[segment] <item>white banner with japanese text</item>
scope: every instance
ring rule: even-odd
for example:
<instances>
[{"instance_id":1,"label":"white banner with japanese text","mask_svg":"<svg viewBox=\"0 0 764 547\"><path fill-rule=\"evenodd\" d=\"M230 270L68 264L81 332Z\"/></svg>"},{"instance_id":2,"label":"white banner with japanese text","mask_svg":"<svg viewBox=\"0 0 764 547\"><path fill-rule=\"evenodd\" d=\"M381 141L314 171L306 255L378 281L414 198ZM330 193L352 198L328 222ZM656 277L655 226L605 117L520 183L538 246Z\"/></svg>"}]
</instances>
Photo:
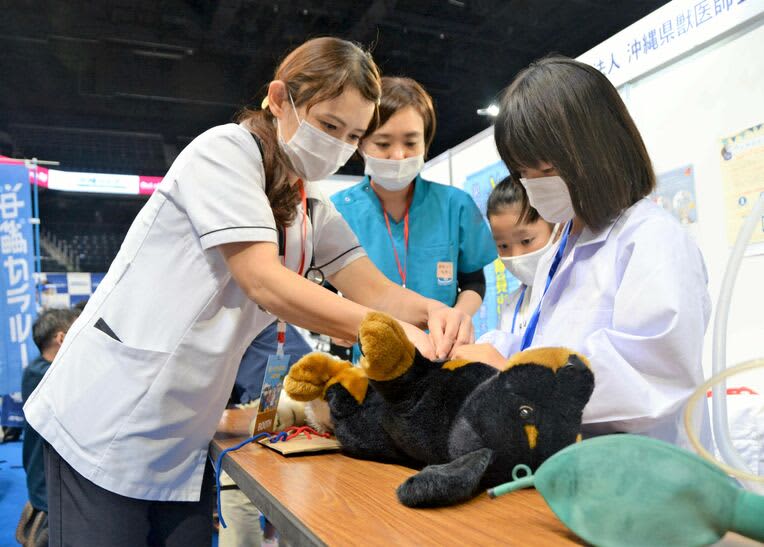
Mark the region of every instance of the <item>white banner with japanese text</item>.
<instances>
[{"instance_id":1,"label":"white banner with japanese text","mask_svg":"<svg viewBox=\"0 0 764 547\"><path fill-rule=\"evenodd\" d=\"M673 0L580 56L576 60L592 65L608 76L614 86L619 87L663 65L676 58L697 48L753 19L764 15L764 0ZM751 52L753 63L762 53Z\"/></svg>"}]
</instances>

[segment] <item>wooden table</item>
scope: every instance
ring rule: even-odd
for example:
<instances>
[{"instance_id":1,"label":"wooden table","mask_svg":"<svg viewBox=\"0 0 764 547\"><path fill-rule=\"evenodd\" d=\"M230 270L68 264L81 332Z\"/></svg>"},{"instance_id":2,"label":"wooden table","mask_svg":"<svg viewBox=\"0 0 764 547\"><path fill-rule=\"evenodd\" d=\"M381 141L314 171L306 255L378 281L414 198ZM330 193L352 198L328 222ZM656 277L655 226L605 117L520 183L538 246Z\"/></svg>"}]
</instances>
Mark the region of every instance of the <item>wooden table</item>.
<instances>
[{"instance_id":1,"label":"wooden table","mask_svg":"<svg viewBox=\"0 0 764 547\"><path fill-rule=\"evenodd\" d=\"M395 495L396 487L415 472L405 467L353 459L338 453L284 457L272 450L253 443L223 457L223 468L271 522L290 546L317 545L563 545L582 544L580 540L557 519L539 494L533 489L515 492L492 500L484 493L467 503L453 507L434 509L410 509L400 504ZM221 451L245 439L253 410L226 410L210 448L215 460ZM739 536L728 534L722 543L727 546L753 544Z\"/></svg>"},{"instance_id":2,"label":"wooden table","mask_svg":"<svg viewBox=\"0 0 764 547\"><path fill-rule=\"evenodd\" d=\"M581 542L559 522L535 490L524 490L492 500L484 493L470 502L454 507L435 509L409 509L398 502L394 489L415 471L405 467L353 459L338 453L284 457L272 450L253 443L225 456L222 467L279 531L282 537L292 546L311 545L486 545L573 544ZM213 456L245 439L252 410L226 410L210 449Z\"/></svg>"}]
</instances>

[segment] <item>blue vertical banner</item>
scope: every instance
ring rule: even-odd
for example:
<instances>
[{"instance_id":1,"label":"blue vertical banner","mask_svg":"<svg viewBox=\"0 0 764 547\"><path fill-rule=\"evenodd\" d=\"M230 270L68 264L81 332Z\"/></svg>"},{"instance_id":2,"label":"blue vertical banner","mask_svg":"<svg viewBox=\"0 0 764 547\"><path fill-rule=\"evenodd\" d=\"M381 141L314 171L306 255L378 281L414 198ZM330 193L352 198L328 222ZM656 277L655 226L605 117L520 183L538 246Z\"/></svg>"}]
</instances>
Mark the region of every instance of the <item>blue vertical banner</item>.
<instances>
[{"instance_id":1,"label":"blue vertical banner","mask_svg":"<svg viewBox=\"0 0 764 547\"><path fill-rule=\"evenodd\" d=\"M497 259L484 268L486 284L486 292L481 307L473 318L476 339L488 331L499 328L502 307L507 303L510 294L519 287L519 281L506 270L501 260ZM488 197L495 186L510 173L503 162L499 161L468 176L462 188L471 195L487 222L486 208Z\"/></svg>"},{"instance_id":2,"label":"blue vertical banner","mask_svg":"<svg viewBox=\"0 0 764 547\"><path fill-rule=\"evenodd\" d=\"M22 165L0 165L0 396L20 391L22 370L38 354L32 338L32 325L36 316L33 232L31 222L32 208L29 175L26 167Z\"/></svg>"}]
</instances>

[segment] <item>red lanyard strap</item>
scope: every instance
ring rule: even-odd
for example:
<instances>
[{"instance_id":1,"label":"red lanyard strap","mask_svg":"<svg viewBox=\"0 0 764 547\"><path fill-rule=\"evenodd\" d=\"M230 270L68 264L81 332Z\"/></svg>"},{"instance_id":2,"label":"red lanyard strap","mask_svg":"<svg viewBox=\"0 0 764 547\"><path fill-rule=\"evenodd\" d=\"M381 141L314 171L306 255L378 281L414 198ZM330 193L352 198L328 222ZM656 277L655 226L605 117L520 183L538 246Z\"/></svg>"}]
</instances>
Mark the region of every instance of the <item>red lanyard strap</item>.
<instances>
[{"instance_id":1,"label":"red lanyard strap","mask_svg":"<svg viewBox=\"0 0 764 547\"><path fill-rule=\"evenodd\" d=\"M284 350L286 330L286 323L281 320L277 320L277 347L276 354L279 358L284 356Z\"/></svg>"},{"instance_id":2,"label":"red lanyard strap","mask_svg":"<svg viewBox=\"0 0 764 547\"><path fill-rule=\"evenodd\" d=\"M383 204L383 213L391 243L392 248L403 287L406 288L407 272L407 261L409 237L409 218L410 200L407 205L404 217L404 262L402 266L395 244L388 214Z\"/></svg>"},{"instance_id":3,"label":"red lanyard strap","mask_svg":"<svg viewBox=\"0 0 764 547\"><path fill-rule=\"evenodd\" d=\"M298 179L297 183L301 199L302 211L301 257L299 266L298 275L303 276L306 256L307 232L307 196L302 179ZM288 231L285 227L284 232L284 265L286 268L287 260L287 235Z\"/></svg>"}]
</instances>

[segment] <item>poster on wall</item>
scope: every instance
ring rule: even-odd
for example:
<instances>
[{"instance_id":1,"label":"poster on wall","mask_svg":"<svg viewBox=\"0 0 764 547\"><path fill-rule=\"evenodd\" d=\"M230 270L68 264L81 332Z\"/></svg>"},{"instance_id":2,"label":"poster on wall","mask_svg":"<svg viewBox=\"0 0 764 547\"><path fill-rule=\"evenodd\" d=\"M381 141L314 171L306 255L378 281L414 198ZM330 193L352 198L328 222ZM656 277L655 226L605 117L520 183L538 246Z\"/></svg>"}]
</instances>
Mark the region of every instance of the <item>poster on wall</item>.
<instances>
[{"instance_id":1,"label":"poster on wall","mask_svg":"<svg viewBox=\"0 0 764 547\"><path fill-rule=\"evenodd\" d=\"M484 268L486 283L486 292L481 307L473 318L476 338L488 331L498 328L500 321L501 311L511 293L520 286L518 280L506 271L502 262L498 259ZM488 197L495 185L508 175L508 171L503 162L498 162L468 176L463 186L464 191L470 194L485 218Z\"/></svg>"},{"instance_id":2,"label":"poster on wall","mask_svg":"<svg viewBox=\"0 0 764 547\"><path fill-rule=\"evenodd\" d=\"M764 124L759 124L731 136L722 138L720 142L720 156L722 181L724 188L728 244L733 245L743 223L752 210L754 204L764 192ZM762 218L748 243L756 246L757 252L764 252L764 216Z\"/></svg>"},{"instance_id":3,"label":"poster on wall","mask_svg":"<svg viewBox=\"0 0 764 547\"><path fill-rule=\"evenodd\" d=\"M697 203L694 176L694 169L692 165L682 167L658 174L656 189L650 196L653 201L675 217L683 225L693 224L697 222Z\"/></svg>"}]
</instances>

